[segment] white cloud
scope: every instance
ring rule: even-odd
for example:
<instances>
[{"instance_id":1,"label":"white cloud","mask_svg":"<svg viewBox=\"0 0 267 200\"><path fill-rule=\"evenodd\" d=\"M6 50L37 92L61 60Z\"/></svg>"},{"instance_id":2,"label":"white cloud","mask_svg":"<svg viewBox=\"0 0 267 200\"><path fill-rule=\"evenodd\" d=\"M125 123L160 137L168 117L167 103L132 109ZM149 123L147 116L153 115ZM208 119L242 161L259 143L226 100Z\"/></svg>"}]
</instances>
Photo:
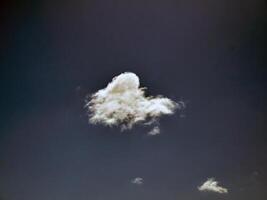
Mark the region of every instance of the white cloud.
<instances>
[{"instance_id":1,"label":"white cloud","mask_svg":"<svg viewBox=\"0 0 267 200\"><path fill-rule=\"evenodd\" d=\"M180 104L173 101L167 98L161 96L153 97L145 97L144 88L140 88L140 84L138 76L136 74L129 72L125 72L113 78L113 79L107 86L107 87L98 91L91 96L91 98L86 105L89 111L89 122L94 124L99 123L109 126L117 125L124 129L130 129L134 125L138 123L144 123L156 121L160 116L165 115L170 115L174 113L175 109L179 108Z\"/></svg>"},{"instance_id":2,"label":"white cloud","mask_svg":"<svg viewBox=\"0 0 267 200\"><path fill-rule=\"evenodd\" d=\"M199 191L207 191L219 193L228 193L228 189L224 188L225 187L218 186L218 182L217 181L216 182L214 178L210 178L199 187L198 188Z\"/></svg>"},{"instance_id":3,"label":"white cloud","mask_svg":"<svg viewBox=\"0 0 267 200\"><path fill-rule=\"evenodd\" d=\"M140 185L142 185L144 181L144 179L140 177L137 177L131 180L132 185L133 184Z\"/></svg>"},{"instance_id":4,"label":"white cloud","mask_svg":"<svg viewBox=\"0 0 267 200\"><path fill-rule=\"evenodd\" d=\"M154 128L148 132L148 135L153 136L160 134L160 130L158 126L154 126L156 127L152 127Z\"/></svg>"}]
</instances>

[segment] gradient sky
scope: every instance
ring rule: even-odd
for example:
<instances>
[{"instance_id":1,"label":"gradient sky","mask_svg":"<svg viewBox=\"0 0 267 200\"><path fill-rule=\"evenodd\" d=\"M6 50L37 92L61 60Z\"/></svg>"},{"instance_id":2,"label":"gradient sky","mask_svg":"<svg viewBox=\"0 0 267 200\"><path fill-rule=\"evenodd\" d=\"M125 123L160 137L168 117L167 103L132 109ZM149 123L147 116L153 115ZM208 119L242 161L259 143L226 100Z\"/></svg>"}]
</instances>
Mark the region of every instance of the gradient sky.
<instances>
[{"instance_id":1,"label":"gradient sky","mask_svg":"<svg viewBox=\"0 0 267 200\"><path fill-rule=\"evenodd\" d=\"M1 51L0 70L1 93L0 160L0 198L4 200L215 200L267 200L267 61L267 2L263 0L194 0L64 0L28 0L24 1L8 0L1 5L0 34ZM154 137L145 137L150 128L138 126L131 130L121 133L119 128L111 128L89 125L84 106L85 96L102 88L115 76L126 71L135 72L140 78L141 86L148 87L148 95L161 94L177 101L184 100L188 107L182 112L162 119L160 125L162 134ZM229 190L229 194L220 194L200 192L196 188L209 177L214 177ZM130 182L134 177L141 177L145 180L143 185L135 185Z\"/></svg>"}]
</instances>

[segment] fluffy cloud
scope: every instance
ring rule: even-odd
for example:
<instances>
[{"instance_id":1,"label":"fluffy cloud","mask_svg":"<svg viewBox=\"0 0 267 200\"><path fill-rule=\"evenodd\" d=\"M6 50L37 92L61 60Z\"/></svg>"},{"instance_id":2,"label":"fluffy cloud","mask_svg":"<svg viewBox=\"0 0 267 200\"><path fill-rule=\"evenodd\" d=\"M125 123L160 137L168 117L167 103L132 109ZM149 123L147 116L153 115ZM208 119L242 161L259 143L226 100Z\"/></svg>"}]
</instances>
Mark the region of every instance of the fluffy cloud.
<instances>
[{"instance_id":1,"label":"fluffy cloud","mask_svg":"<svg viewBox=\"0 0 267 200\"><path fill-rule=\"evenodd\" d=\"M142 185L144 180L142 179L144 178L138 177L137 177L131 180L132 185L133 184L140 185Z\"/></svg>"},{"instance_id":2,"label":"fluffy cloud","mask_svg":"<svg viewBox=\"0 0 267 200\"><path fill-rule=\"evenodd\" d=\"M198 188L199 191L207 191L219 193L228 193L228 190L226 188L219 186L218 187L218 183L217 180L216 182L214 178L210 178L199 187Z\"/></svg>"},{"instance_id":3,"label":"fluffy cloud","mask_svg":"<svg viewBox=\"0 0 267 200\"><path fill-rule=\"evenodd\" d=\"M165 115L169 115L173 114L176 109L181 105L167 98L161 96L151 97L146 97L144 93L144 88L140 88L140 84L138 76L136 74L129 72L125 72L113 78L113 79L107 86L107 87L98 91L92 95L90 100L87 102L86 106L89 111L89 122L93 124L100 123L108 126L112 126L116 125L121 126L122 129L131 129L134 124L141 123L152 123L157 120L160 116Z\"/></svg>"},{"instance_id":4,"label":"fluffy cloud","mask_svg":"<svg viewBox=\"0 0 267 200\"><path fill-rule=\"evenodd\" d=\"M148 132L149 133L147 134L152 136L160 134L160 130L158 126L155 126L155 128L154 126L152 130Z\"/></svg>"}]
</instances>

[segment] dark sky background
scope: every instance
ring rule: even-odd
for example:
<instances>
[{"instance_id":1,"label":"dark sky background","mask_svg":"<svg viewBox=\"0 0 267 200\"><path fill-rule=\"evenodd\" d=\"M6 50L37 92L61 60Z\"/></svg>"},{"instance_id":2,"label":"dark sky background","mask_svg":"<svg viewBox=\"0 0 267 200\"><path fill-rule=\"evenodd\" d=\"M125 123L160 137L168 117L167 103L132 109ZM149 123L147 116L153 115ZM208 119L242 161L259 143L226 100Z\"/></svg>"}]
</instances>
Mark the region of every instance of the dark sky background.
<instances>
[{"instance_id":1,"label":"dark sky background","mask_svg":"<svg viewBox=\"0 0 267 200\"><path fill-rule=\"evenodd\" d=\"M0 200L216 200L267 200L267 24L267 2L263 0L122 0L25 0L27 1L9 0L1 4L0 33L1 66L0 169ZM115 76L126 71L134 72L140 77L142 86L148 87L148 95L156 95L161 94L177 101L182 100L187 101L187 108L181 113L161 119L161 135L153 137L146 137L149 128L138 126L131 130L121 133L119 128L111 128L89 125L84 106L85 96L102 88ZM200 192L196 188L209 177L215 177L222 185L229 189L229 194L220 194ZM144 177L144 184L140 186L129 183L133 177Z\"/></svg>"}]
</instances>

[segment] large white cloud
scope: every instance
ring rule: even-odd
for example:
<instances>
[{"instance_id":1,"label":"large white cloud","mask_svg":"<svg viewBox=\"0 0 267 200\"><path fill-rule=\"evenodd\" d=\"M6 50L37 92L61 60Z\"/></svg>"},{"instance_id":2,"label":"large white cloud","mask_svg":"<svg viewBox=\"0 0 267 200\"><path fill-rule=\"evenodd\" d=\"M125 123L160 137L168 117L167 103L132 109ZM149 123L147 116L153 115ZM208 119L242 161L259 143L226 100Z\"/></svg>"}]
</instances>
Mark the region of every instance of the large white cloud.
<instances>
[{"instance_id":1,"label":"large white cloud","mask_svg":"<svg viewBox=\"0 0 267 200\"><path fill-rule=\"evenodd\" d=\"M199 191L207 191L219 193L228 193L228 189L224 188L225 187L218 186L218 182L217 181L216 182L214 178L210 178L200 186L198 188Z\"/></svg>"},{"instance_id":2,"label":"large white cloud","mask_svg":"<svg viewBox=\"0 0 267 200\"><path fill-rule=\"evenodd\" d=\"M181 105L167 98L161 96L151 97L146 97L144 93L144 88L140 88L140 84L138 76L136 74L129 72L125 72L113 78L113 79L107 86L107 87L98 91L91 96L91 98L86 105L89 111L89 121L94 124L98 123L110 126L116 125L121 126L122 129L130 129L134 125L138 123L150 123L156 121L160 116L173 114L176 108L177 108Z\"/></svg>"}]
</instances>

